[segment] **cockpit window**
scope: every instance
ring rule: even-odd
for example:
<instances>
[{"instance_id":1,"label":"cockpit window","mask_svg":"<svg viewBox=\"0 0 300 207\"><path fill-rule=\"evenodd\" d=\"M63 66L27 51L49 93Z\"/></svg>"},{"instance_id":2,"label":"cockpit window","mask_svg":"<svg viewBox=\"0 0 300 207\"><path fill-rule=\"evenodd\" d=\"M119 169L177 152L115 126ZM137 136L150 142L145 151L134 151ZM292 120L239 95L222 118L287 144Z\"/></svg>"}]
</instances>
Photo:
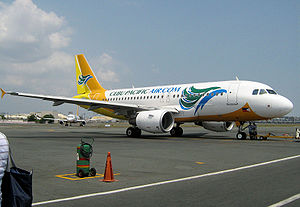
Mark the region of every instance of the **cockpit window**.
<instances>
[{"instance_id":1,"label":"cockpit window","mask_svg":"<svg viewBox=\"0 0 300 207\"><path fill-rule=\"evenodd\" d=\"M269 94L277 94L274 90L270 89L266 89Z\"/></svg>"},{"instance_id":2,"label":"cockpit window","mask_svg":"<svg viewBox=\"0 0 300 207\"><path fill-rule=\"evenodd\" d=\"M257 95L259 90L260 89L254 89L252 95Z\"/></svg>"},{"instance_id":3,"label":"cockpit window","mask_svg":"<svg viewBox=\"0 0 300 207\"><path fill-rule=\"evenodd\" d=\"M259 95L266 94L267 93L265 89L260 89Z\"/></svg>"}]
</instances>

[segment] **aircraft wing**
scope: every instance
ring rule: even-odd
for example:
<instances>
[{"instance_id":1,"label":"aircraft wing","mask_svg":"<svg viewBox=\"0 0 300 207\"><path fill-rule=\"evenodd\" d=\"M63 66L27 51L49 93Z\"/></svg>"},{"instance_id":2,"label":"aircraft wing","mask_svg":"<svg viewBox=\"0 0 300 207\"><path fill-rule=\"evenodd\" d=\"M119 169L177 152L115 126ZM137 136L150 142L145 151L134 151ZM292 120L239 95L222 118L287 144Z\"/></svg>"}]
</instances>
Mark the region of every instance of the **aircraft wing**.
<instances>
[{"instance_id":1,"label":"aircraft wing","mask_svg":"<svg viewBox=\"0 0 300 207\"><path fill-rule=\"evenodd\" d=\"M120 114L127 115L128 110L129 111L145 111L162 109L163 108L145 106L143 105L131 104L119 103L115 103L104 101L85 99L71 98L59 96L53 96L34 94L15 92L7 92L2 89L1 88L2 94L1 98L2 97L6 94L17 96L33 98L40 99L48 101L53 101L53 106L57 106L66 103L72 104L89 106L88 110L94 110L98 108L105 108L112 109L116 112ZM165 109L167 110L174 113L178 112L175 108L171 109L170 107L169 109Z\"/></svg>"}]
</instances>

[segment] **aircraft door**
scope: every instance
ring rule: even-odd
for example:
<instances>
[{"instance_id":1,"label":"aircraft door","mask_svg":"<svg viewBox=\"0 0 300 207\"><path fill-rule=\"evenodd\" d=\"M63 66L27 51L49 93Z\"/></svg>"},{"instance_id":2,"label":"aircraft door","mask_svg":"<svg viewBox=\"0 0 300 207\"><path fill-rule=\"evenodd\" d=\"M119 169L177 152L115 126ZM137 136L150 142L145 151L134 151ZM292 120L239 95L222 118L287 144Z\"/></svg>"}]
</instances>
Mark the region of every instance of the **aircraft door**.
<instances>
[{"instance_id":1,"label":"aircraft door","mask_svg":"<svg viewBox=\"0 0 300 207\"><path fill-rule=\"evenodd\" d=\"M170 93L164 93L163 96L163 98L161 98L161 102L164 103L169 103L170 101Z\"/></svg>"},{"instance_id":2,"label":"aircraft door","mask_svg":"<svg viewBox=\"0 0 300 207\"><path fill-rule=\"evenodd\" d=\"M241 84L237 83L232 83L229 87L227 94L227 104L230 105L237 105L238 103L238 98L237 94L238 96L239 85Z\"/></svg>"}]
</instances>

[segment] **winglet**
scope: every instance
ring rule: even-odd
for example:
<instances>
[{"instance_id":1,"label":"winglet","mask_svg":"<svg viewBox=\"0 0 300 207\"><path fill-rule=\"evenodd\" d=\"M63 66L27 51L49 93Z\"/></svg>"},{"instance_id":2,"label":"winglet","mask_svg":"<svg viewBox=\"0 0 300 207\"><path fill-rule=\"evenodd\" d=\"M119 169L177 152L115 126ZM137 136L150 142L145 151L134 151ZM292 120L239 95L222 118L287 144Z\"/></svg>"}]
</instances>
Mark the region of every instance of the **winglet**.
<instances>
[{"instance_id":1,"label":"winglet","mask_svg":"<svg viewBox=\"0 0 300 207\"><path fill-rule=\"evenodd\" d=\"M6 93L1 87L0 89L2 93L1 98L3 98Z\"/></svg>"}]
</instances>

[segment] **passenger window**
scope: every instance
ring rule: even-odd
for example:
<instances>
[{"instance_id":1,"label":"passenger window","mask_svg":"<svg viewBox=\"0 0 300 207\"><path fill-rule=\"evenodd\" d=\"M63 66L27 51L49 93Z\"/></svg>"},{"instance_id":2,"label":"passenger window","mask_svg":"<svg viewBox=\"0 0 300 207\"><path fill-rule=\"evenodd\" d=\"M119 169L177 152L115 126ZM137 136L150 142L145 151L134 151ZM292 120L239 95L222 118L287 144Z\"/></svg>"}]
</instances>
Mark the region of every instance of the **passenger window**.
<instances>
[{"instance_id":1,"label":"passenger window","mask_svg":"<svg viewBox=\"0 0 300 207\"><path fill-rule=\"evenodd\" d=\"M260 89L259 95L266 94L267 93L265 89Z\"/></svg>"},{"instance_id":2,"label":"passenger window","mask_svg":"<svg viewBox=\"0 0 300 207\"><path fill-rule=\"evenodd\" d=\"M260 89L254 89L252 93L252 95L257 95L259 90Z\"/></svg>"}]
</instances>

